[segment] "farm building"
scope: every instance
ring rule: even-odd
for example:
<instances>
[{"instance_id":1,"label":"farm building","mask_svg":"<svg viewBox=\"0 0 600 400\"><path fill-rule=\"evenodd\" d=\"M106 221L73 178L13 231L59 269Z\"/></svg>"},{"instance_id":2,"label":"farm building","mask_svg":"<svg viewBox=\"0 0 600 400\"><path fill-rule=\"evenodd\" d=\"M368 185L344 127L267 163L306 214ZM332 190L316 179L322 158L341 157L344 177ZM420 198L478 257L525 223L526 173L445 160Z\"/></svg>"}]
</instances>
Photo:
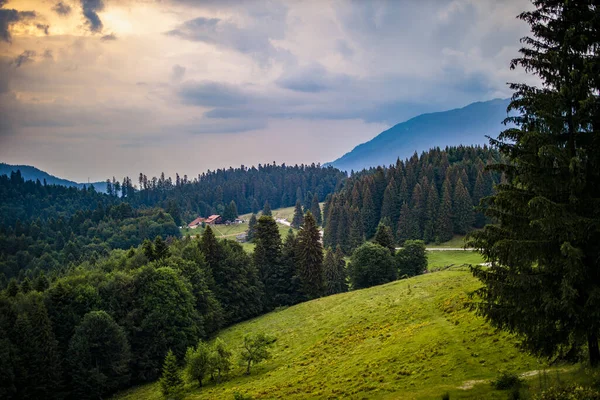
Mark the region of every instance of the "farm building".
<instances>
[{"instance_id":1,"label":"farm building","mask_svg":"<svg viewBox=\"0 0 600 400\"><path fill-rule=\"evenodd\" d=\"M190 229L194 229L196 228L204 222L206 221L206 219L201 217L199 217L195 219L195 220L188 224L188 226Z\"/></svg>"},{"instance_id":2,"label":"farm building","mask_svg":"<svg viewBox=\"0 0 600 400\"><path fill-rule=\"evenodd\" d=\"M207 218L206 217L205 223L209 225L221 224L222 222L222 217L219 215L212 215Z\"/></svg>"}]
</instances>

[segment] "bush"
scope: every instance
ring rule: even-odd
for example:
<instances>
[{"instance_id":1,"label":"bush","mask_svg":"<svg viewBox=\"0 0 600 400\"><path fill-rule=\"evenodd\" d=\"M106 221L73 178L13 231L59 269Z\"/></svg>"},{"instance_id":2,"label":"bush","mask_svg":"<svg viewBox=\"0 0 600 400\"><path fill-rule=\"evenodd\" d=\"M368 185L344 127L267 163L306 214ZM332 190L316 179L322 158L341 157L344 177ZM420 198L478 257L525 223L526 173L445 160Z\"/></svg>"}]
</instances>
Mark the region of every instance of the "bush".
<instances>
[{"instance_id":1,"label":"bush","mask_svg":"<svg viewBox=\"0 0 600 400\"><path fill-rule=\"evenodd\" d=\"M410 277L422 274L427 270L427 260L425 243L420 240L407 240L404 244L402 249L397 252L395 256L399 277L407 276Z\"/></svg>"},{"instance_id":2,"label":"bush","mask_svg":"<svg viewBox=\"0 0 600 400\"><path fill-rule=\"evenodd\" d=\"M521 387L522 381L517 374L506 371L502 371L496 380L493 380L491 383L494 388L498 390L506 390Z\"/></svg>"},{"instance_id":3,"label":"bush","mask_svg":"<svg viewBox=\"0 0 600 400\"><path fill-rule=\"evenodd\" d=\"M397 276L393 258L388 249L376 244L367 242L355 250L351 257L349 271L353 289L358 289L365 288L390 282L396 280Z\"/></svg>"},{"instance_id":4,"label":"bush","mask_svg":"<svg viewBox=\"0 0 600 400\"><path fill-rule=\"evenodd\" d=\"M244 394L237 391L235 391L233 395L234 400L253 400L253 397L250 395Z\"/></svg>"},{"instance_id":5,"label":"bush","mask_svg":"<svg viewBox=\"0 0 600 400\"><path fill-rule=\"evenodd\" d=\"M533 397L533 400L600 400L600 392L592 388L573 385L562 387L554 387L544 391L541 393Z\"/></svg>"},{"instance_id":6,"label":"bush","mask_svg":"<svg viewBox=\"0 0 600 400\"><path fill-rule=\"evenodd\" d=\"M441 398L441 400L450 400L450 394L447 392L443 394Z\"/></svg>"}]
</instances>

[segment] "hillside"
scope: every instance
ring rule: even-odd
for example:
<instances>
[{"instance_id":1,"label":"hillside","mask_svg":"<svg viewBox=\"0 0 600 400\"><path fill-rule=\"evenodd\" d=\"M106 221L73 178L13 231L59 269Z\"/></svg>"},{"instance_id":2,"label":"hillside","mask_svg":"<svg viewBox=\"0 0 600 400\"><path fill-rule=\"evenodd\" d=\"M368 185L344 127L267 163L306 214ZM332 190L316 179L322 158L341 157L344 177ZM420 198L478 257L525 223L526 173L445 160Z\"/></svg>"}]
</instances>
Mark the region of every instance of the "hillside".
<instances>
[{"instance_id":1,"label":"hillside","mask_svg":"<svg viewBox=\"0 0 600 400\"><path fill-rule=\"evenodd\" d=\"M507 116L506 109L509 103L509 99L496 99L490 101L473 103L463 108L434 113L423 114L396 125L380 134L371 140L357 146L350 152L328 164L345 171L358 171L366 168L392 164L399 158L404 159L410 157L415 151L419 153L434 147L447 147L445 146L487 144L486 135L494 137L503 129L502 121Z\"/></svg>"},{"instance_id":2,"label":"hillside","mask_svg":"<svg viewBox=\"0 0 600 400\"><path fill-rule=\"evenodd\" d=\"M52 185L58 185L81 188L85 185L86 186L93 184L97 192L106 192L106 182L80 183L57 177L35 167L27 165L12 165L4 163L0 163L0 175L6 175L10 176L11 172L19 170L24 179L27 180L35 181L39 179L42 183L45 179L47 184Z\"/></svg>"},{"instance_id":3,"label":"hillside","mask_svg":"<svg viewBox=\"0 0 600 400\"><path fill-rule=\"evenodd\" d=\"M233 399L234 392L244 393L258 399L289 398L341 398L424 399L439 398L447 391L454 398L506 398L506 392L494 392L484 380L495 377L500 369L522 372L538 369L540 365L535 359L517 350L514 339L504 332L498 332L465 308L469 294L479 283L466 271L457 269L428 274L368 289L331 296L290 307L231 327L219 335L237 353L244 334L262 331L276 335L277 341L272 360L258 366L250 376L244 376L240 367L236 367L228 381L220 385L210 384L201 390L190 385L188 399ZM158 385L150 384L123 393L119 399L160 399Z\"/></svg>"}]
</instances>

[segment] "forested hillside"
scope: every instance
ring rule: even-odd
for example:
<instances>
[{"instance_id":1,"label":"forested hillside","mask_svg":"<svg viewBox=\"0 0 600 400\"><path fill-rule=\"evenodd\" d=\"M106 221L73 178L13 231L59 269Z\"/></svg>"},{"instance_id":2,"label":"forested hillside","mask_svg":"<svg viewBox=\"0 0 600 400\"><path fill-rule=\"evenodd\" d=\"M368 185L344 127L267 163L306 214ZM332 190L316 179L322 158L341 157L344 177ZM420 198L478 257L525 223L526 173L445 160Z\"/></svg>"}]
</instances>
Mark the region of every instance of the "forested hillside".
<instances>
[{"instance_id":1,"label":"forested hillside","mask_svg":"<svg viewBox=\"0 0 600 400\"><path fill-rule=\"evenodd\" d=\"M126 201L135 206L160 206L174 214L180 212L182 221L192 220L199 215L223 214L227 205L234 201L240 214L255 213L262 209L265 202L269 202L271 208L292 207L298 199L303 203L309 203L315 194L321 202L329 194L338 189L346 178L345 174L332 167L323 168L319 165L297 165L291 166L271 164L259 164L258 167L245 167L221 169L200 174L192 179L185 174L182 178L177 174L174 181L163 174L159 177L149 178L141 173L137 178L137 182L127 177L121 183L115 180L109 183L107 191L110 195L124 197ZM173 216L178 222L178 216Z\"/></svg>"},{"instance_id":2,"label":"forested hillside","mask_svg":"<svg viewBox=\"0 0 600 400\"><path fill-rule=\"evenodd\" d=\"M451 239L454 234L464 234L485 224L485 217L473 209L482 198L492 194L493 186L501 180L499 174L486 171L485 166L498 162L499 154L485 146L460 146L443 149L435 148L418 156L416 152L411 158L387 167L380 167L355 174L345 183L343 190L327 198L324 208L324 245L334 247L338 245L347 253L374 235L379 222L390 227L397 243L412 239L421 239L427 242L443 242Z\"/></svg>"}]
</instances>

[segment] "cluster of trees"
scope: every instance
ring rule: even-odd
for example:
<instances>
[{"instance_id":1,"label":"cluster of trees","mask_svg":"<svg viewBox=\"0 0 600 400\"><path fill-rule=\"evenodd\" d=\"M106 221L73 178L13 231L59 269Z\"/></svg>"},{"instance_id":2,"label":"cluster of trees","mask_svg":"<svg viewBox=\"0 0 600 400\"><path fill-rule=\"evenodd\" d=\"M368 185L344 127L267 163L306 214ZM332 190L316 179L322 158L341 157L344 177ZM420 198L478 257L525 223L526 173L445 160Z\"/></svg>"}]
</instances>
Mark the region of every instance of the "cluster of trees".
<instances>
[{"instance_id":1,"label":"cluster of trees","mask_svg":"<svg viewBox=\"0 0 600 400\"><path fill-rule=\"evenodd\" d=\"M14 279L0 297L0 331L1 337L0 368L3 372L0 398L100 398L131 384L155 380L159 376L162 362L169 348L182 360L187 349L224 326L256 316L265 310L263 286L250 256L236 242L216 240L208 228L201 239L170 239L170 245L158 237L154 242L147 241L136 249L114 251L94 264L86 261L50 282L30 284L26 279L19 286Z\"/></svg>"},{"instance_id":2,"label":"cluster of trees","mask_svg":"<svg viewBox=\"0 0 600 400\"><path fill-rule=\"evenodd\" d=\"M204 379L209 376L212 381L219 383L226 377L232 368L233 353L225 343L218 336L211 345L201 340L194 346L188 348L185 355L183 372L180 368L175 355L172 351L168 352L163 365L163 370L159 383L163 396L168 399L182 399L184 395L184 381L195 383L202 388ZM249 334L244 336L240 354L238 356L239 363L245 367L246 374L250 375L251 367L254 365L271 358L270 349L277 339L263 333Z\"/></svg>"},{"instance_id":3,"label":"cluster of trees","mask_svg":"<svg viewBox=\"0 0 600 400\"><path fill-rule=\"evenodd\" d=\"M378 224L382 222L391 228L395 242L402 244L405 240L423 240L427 242L443 242L451 239L454 234L465 234L475 227L483 227L486 221L484 216L473 209L481 199L492 194L494 185L500 181L500 174L487 171L485 167L499 161L499 153L486 147L459 146L443 149L436 148L419 155L415 154L405 161L398 160L396 164L387 168L381 167L353 175L345 184L343 190L327 197L324 208L324 241L327 246L340 246L344 252L349 253L375 234Z\"/></svg>"},{"instance_id":4,"label":"cluster of trees","mask_svg":"<svg viewBox=\"0 0 600 400\"><path fill-rule=\"evenodd\" d=\"M160 236L128 250L112 250L107 256L84 261L50 278L42 274L32 281L26 278L19 283L13 278L0 297L0 335L3 349L0 353L0 369L4 370L1 397L6 398L29 398L44 393L46 397L81 398L96 398L107 395L131 384L154 380L159 377L162 361L169 350L182 361L187 349L225 326L242 321L281 306L291 305L304 300L348 290L345 262L340 249L324 254L316 221L308 211L297 235L291 230L283 243L276 223L271 216L261 215L256 224L254 253L250 255L237 242L217 239L208 225L201 237L163 240ZM245 360L250 364L258 361L249 346Z\"/></svg>"},{"instance_id":5,"label":"cluster of trees","mask_svg":"<svg viewBox=\"0 0 600 400\"><path fill-rule=\"evenodd\" d=\"M160 236L164 238L171 236L180 238L180 232L171 215L160 209L134 209L126 202L112 202L107 196L91 190L81 190L59 186L45 186L38 182L24 181L17 171L8 180L6 176L0 177L0 192L7 193L0 207L0 217L6 223L0 225L0 288L4 288L8 280L15 277L20 281L26 278L33 281L42 273L50 275L63 273L67 269L86 259L93 263L99 258L107 255L113 249L126 249L140 245L143 240ZM23 219L13 218L20 215Z\"/></svg>"},{"instance_id":6,"label":"cluster of trees","mask_svg":"<svg viewBox=\"0 0 600 400\"><path fill-rule=\"evenodd\" d=\"M406 278L425 273L427 265L426 251L424 242L420 240L406 240L402 249L395 251L393 236L389 227L379 224L374 242L366 242L354 250L351 256L349 266L349 275L353 289L365 288L390 282L400 278Z\"/></svg>"},{"instance_id":7,"label":"cluster of trees","mask_svg":"<svg viewBox=\"0 0 600 400\"><path fill-rule=\"evenodd\" d=\"M128 177L124 178L123 185L116 181L112 186L118 185L120 191L112 190L113 198L120 196L135 207L161 207L174 216L175 222L194 220L198 215L225 214L232 200L236 205L236 213L258 213L267 201L272 208L290 207L299 201L303 204L310 204L314 196L322 200L329 194L340 188L346 177L344 173L332 167L324 168L317 164L288 166L284 164L280 165L274 163L249 167L221 169L200 174L192 180L185 175L181 179L177 173L175 181L163 174L159 177L147 178L143 173L139 175L136 187L132 186L132 180ZM133 189L124 191L122 187L132 187Z\"/></svg>"}]
</instances>

